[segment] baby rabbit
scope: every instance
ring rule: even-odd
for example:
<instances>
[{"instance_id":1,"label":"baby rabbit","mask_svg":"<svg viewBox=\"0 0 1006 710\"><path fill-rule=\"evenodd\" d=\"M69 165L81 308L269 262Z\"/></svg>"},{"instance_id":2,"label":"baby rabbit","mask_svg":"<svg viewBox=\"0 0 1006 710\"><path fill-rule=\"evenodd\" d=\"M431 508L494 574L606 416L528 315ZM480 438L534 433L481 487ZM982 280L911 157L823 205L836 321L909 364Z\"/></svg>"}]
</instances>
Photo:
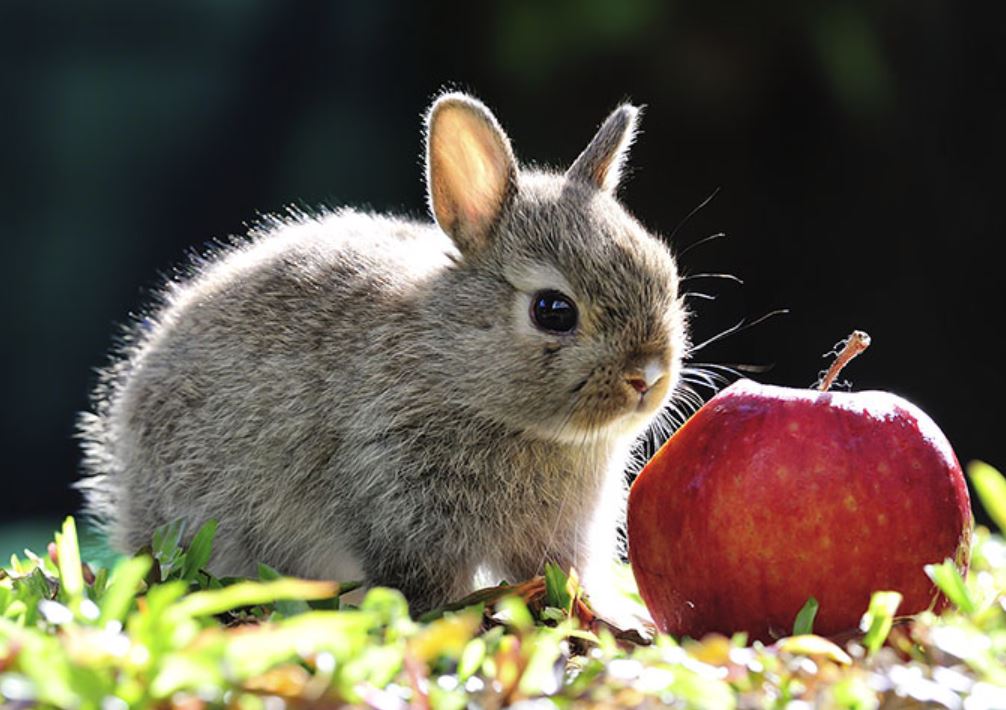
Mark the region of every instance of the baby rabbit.
<instances>
[{"instance_id":1,"label":"baby rabbit","mask_svg":"<svg viewBox=\"0 0 1006 710\"><path fill-rule=\"evenodd\" d=\"M629 104L615 109L565 175L519 168L506 135L489 109L469 95L449 92L436 99L426 117L426 179L433 224L350 210L269 219L243 240L193 265L187 277L167 284L150 315L133 326L115 362L102 372L90 412L80 417L88 511L107 527L114 547L131 552L148 542L155 527L184 517L191 531L210 517L220 522L210 569L221 575L253 575L260 560L289 574L401 588L417 613L472 592L477 569L514 582L541 573L546 561L578 568L586 588L602 595L618 548L631 448L675 390L687 337L676 267L669 249L627 213L614 196L639 113Z\"/></svg>"}]
</instances>

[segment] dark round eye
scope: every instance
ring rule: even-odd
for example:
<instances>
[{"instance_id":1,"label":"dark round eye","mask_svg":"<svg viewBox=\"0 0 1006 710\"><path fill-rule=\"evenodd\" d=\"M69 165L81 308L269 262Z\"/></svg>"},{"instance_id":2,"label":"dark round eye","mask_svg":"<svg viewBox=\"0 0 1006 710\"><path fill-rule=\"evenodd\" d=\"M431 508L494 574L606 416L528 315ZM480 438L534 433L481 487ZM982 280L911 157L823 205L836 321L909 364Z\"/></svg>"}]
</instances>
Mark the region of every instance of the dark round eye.
<instances>
[{"instance_id":1,"label":"dark round eye","mask_svg":"<svg viewBox=\"0 0 1006 710\"><path fill-rule=\"evenodd\" d=\"M537 292L533 297L531 307L531 319L537 327L548 332L563 333L569 333L576 329L578 318L577 308L572 299L559 291L551 290Z\"/></svg>"}]
</instances>

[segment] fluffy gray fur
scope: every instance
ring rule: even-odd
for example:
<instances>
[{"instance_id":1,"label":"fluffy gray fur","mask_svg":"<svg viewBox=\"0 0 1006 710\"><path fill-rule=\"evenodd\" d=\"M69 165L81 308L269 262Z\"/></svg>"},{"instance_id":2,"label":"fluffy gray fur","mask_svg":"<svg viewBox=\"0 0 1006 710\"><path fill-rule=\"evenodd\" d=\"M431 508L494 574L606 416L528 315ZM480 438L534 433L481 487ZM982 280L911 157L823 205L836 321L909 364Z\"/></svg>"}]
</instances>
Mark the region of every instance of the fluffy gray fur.
<instances>
[{"instance_id":1,"label":"fluffy gray fur","mask_svg":"<svg viewBox=\"0 0 1006 710\"><path fill-rule=\"evenodd\" d=\"M600 596L617 549L626 493L624 479L633 443L665 405L678 379L687 333L675 264L668 248L631 217L613 195L638 112L630 105L617 108L567 174L519 170L506 136L488 109L469 95L439 96L427 114L427 181L435 224L343 210L269 220L246 239L193 266L189 276L166 285L159 306L132 330L123 350L102 373L91 411L80 417L88 510L107 526L114 546L128 553L147 543L157 525L187 518L190 532L209 517L220 521L211 568L219 574L253 574L260 560L294 576L350 579L400 588L419 611L470 593L477 568L513 581L540 573L546 560L579 569L589 590ZM576 302L580 321L574 333L546 333L529 316L533 296L542 289L560 290Z\"/></svg>"}]
</instances>

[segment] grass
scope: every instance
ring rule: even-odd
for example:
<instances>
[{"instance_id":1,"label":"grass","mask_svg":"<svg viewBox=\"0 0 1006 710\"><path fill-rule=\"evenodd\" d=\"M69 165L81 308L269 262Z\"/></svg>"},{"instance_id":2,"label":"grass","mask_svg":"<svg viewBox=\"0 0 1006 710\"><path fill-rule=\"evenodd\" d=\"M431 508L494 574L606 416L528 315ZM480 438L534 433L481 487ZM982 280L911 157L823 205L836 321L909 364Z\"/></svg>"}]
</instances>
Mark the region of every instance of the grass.
<instances>
[{"instance_id":1,"label":"grass","mask_svg":"<svg viewBox=\"0 0 1006 710\"><path fill-rule=\"evenodd\" d=\"M927 573L954 604L948 612L898 619L899 594L879 589L863 616L862 636L840 643L812 634L817 604L811 599L795 620L794 634L772 645L748 644L743 636L711 636L698 641L659 635L650 645L636 644L595 620L574 579L551 567L543 578L481 592L456 609L413 621L402 596L392 589L371 589L356 608L339 600L353 585L283 578L264 565L257 580L219 579L205 571L215 530L213 522L200 529L187 549L181 548L182 529L178 524L159 530L146 553L119 560L111 570L82 564L74 519L67 519L44 554L25 553L0 572L0 697L6 705L115 709L133 707L323 708L352 703L383 708L492 708L533 699L557 708L591 705L633 706L657 703L700 708L761 707L1006 707L1006 541L984 527L976 530L970 574L963 580L951 563L928 566ZM991 466L973 465L970 472L983 505L1001 525L1006 505L1006 482Z\"/></svg>"}]
</instances>

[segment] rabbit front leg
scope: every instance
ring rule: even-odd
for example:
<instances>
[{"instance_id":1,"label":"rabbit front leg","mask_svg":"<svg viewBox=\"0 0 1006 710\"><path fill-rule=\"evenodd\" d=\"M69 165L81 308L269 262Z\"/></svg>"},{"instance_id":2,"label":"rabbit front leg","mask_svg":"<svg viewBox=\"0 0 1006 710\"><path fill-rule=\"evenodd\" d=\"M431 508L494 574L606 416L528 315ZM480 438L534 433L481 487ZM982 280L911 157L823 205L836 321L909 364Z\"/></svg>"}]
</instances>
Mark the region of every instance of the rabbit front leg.
<instances>
[{"instance_id":1,"label":"rabbit front leg","mask_svg":"<svg viewBox=\"0 0 1006 710\"><path fill-rule=\"evenodd\" d=\"M461 598L472 592L476 564L470 555L449 538L434 540L419 541L412 537L408 539L401 537L381 540L379 549L374 549L365 558L363 566L368 585L392 587L401 591L409 602L411 613L416 616Z\"/></svg>"},{"instance_id":2,"label":"rabbit front leg","mask_svg":"<svg viewBox=\"0 0 1006 710\"><path fill-rule=\"evenodd\" d=\"M511 583L521 582L544 573L545 564L554 564L567 573L574 567L579 573L591 557L592 551L575 526L570 526L567 521L561 521L553 526L533 525L524 530L509 535L501 543L496 568L499 575Z\"/></svg>"}]
</instances>

